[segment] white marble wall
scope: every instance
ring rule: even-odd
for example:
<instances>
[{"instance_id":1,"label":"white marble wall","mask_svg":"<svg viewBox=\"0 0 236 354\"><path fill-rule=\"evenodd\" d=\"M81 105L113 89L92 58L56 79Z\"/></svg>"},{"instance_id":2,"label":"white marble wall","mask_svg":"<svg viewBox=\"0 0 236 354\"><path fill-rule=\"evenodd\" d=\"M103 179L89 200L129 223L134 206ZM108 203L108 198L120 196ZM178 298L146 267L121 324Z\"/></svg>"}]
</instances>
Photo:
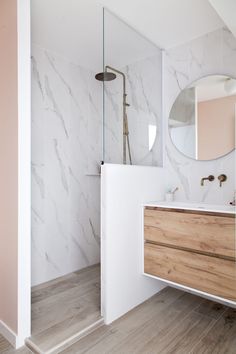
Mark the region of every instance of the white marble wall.
<instances>
[{"instance_id":1,"label":"white marble wall","mask_svg":"<svg viewBox=\"0 0 236 354\"><path fill-rule=\"evenodd\" d=\"M127 102L131 105L127 109L127 113L129 125L129 135L133 165L162 166L162 118L162 56L161 51L157 49L156 55L134 63L130 64L123 68L119 69L125 73L127 81ZM122 86L122 79L119 74L115 80L105 83L105 132L104 137L105 145L105 162L114 163L123 163L123 143ZM153 146L149 150L149 125L156 127L156 136ZM111 66L113 63L106 63ZM127 162L129 162L128 157L127 153Z\"/></svg>"},{"instance_id":2,"label":"white marble wall","mask_svg":"<svg viewBox=\"0 0 236 354\"><path fill-rule=\"evenodd\" d=\"M99 262L100 256L100 181L98 174L100 161L102 157L101 124L102 120L101 103L101 91L99 83L94 79L94 73L78 65L73 64L43 48L33 45L32 50L32 286Z\"/></svg>"},{"instance_id":3,"label":"white marble wall","mask_svg":"<svg viewBox=\"0 0 236 354\"><path fill-rule=\"evenodd\" d=\"M225 28L215 31L184 45L166 51L164 55L163 75L164 79L164 108L165 112L164 116L165 132L165 165L169 172L169 187L178 186L180 190L176 194L176 200L200 201L212 203L227 203L232 199L235 186L235 151L221 158L211 161L195 161L182 155L173 145L170 139L168 131L168 117L173 104L180 91L192 82L209 74L224 74L236 77L236 38L226 29ZM213 183L206 182L204 187L200 186L200 178L210 174L216 175L216 179ZM218 182L217 176L223 172L229 177L220 189Z\"/></svg>"}]
</instances>

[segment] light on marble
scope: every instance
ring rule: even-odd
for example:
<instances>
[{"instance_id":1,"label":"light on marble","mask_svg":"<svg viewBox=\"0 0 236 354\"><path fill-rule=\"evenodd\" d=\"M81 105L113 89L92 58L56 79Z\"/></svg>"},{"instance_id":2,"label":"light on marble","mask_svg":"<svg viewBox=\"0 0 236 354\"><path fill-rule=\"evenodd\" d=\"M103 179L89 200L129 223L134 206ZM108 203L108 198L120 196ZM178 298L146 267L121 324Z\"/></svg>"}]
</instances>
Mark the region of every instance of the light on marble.
<instances>
[{"instance_id":1,"label":"light on marble","mask_svg":"<svg viewBox=\"0 0 236 354\"><path fill-rule=\"evenodd\" d=\"M97 174L100 163L102 150L102 143L101 134L102 130L101 93L100 87L94 79L94 73L87 69L72 63L49 51L34 44L32 50L32 285L39 284L99 262L100 258L100 178L92 175Z\"/></svg>"}]
</instances>

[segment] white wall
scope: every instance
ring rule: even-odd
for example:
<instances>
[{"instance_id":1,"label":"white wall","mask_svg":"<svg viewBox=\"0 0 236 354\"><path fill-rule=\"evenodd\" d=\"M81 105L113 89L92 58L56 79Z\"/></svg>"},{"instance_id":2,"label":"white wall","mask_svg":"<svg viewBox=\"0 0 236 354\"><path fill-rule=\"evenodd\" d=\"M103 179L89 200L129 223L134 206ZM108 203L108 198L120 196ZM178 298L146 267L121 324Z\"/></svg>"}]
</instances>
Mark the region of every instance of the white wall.
<instances>
[{"instance_id":1,"label":"white wall","mask_svg":"<svg viewBox=\"0 0 236 354\"><path fill-rule=\"evenodd\" d=\"M165 183L165 169L156 167L129 166L110 164L105 164L102 168L102 229L101 233L102 237L102 313L106 324L110 323L150 297L164 287L164 283L145 277L142 272L142 204L149 200L162 200Z\"/></svg>"},{"instance_id":2,"label":"white wall","mask_svg":"<svg viewBox=\"0 0 236 354\"><path fill-rule=\"evenodd\" d=\"M32 50L32 285L39 284L69 273L100 262L100 184L99 169L102 156L101 121L102 123L101 102L102 92L100 82L96 81L94 77L95 73L62 57L48 49L33 45Z\"/></svg>"}]
</instances>

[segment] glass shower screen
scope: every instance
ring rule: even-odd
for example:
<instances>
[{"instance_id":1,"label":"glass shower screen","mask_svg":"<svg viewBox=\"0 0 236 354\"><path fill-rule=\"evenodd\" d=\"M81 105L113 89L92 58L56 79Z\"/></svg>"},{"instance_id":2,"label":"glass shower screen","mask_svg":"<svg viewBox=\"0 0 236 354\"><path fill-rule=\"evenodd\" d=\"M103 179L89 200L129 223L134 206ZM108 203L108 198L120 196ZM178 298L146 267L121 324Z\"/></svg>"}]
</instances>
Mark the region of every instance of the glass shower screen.
<instances>
[{"instance_id":1,"label":"glass shower screen","mask_svg":"<svg viewBox=\"0 0 236 354\"><path fill-rule=\"evenodd\" d=\"M96 76L103 86L103 159L105 163L154 166L162 166L162 160L162 53L160 49L149 41L128 25L104 8L103 17L103 72Z\"/></svg>"}]
</instances>

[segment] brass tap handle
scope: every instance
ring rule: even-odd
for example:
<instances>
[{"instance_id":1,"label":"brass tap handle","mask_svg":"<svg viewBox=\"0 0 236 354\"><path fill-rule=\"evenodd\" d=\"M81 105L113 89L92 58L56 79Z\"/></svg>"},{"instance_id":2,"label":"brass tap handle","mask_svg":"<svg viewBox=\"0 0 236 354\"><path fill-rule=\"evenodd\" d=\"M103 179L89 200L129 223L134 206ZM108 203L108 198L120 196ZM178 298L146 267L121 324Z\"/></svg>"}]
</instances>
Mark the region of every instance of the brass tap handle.
<instances>
[{"instance_id":1,"label":"brass tap handle","mask_svg":"<svg viewBox=\"0 0 236 354\"><path fill-rule=\"evenodd\" d=\"M222 183L226 181L227 180L227 176L224 174L222 174L218 176L218 180L220 181L220 187L222 187Z\"/></svg>"}]
</instances>

